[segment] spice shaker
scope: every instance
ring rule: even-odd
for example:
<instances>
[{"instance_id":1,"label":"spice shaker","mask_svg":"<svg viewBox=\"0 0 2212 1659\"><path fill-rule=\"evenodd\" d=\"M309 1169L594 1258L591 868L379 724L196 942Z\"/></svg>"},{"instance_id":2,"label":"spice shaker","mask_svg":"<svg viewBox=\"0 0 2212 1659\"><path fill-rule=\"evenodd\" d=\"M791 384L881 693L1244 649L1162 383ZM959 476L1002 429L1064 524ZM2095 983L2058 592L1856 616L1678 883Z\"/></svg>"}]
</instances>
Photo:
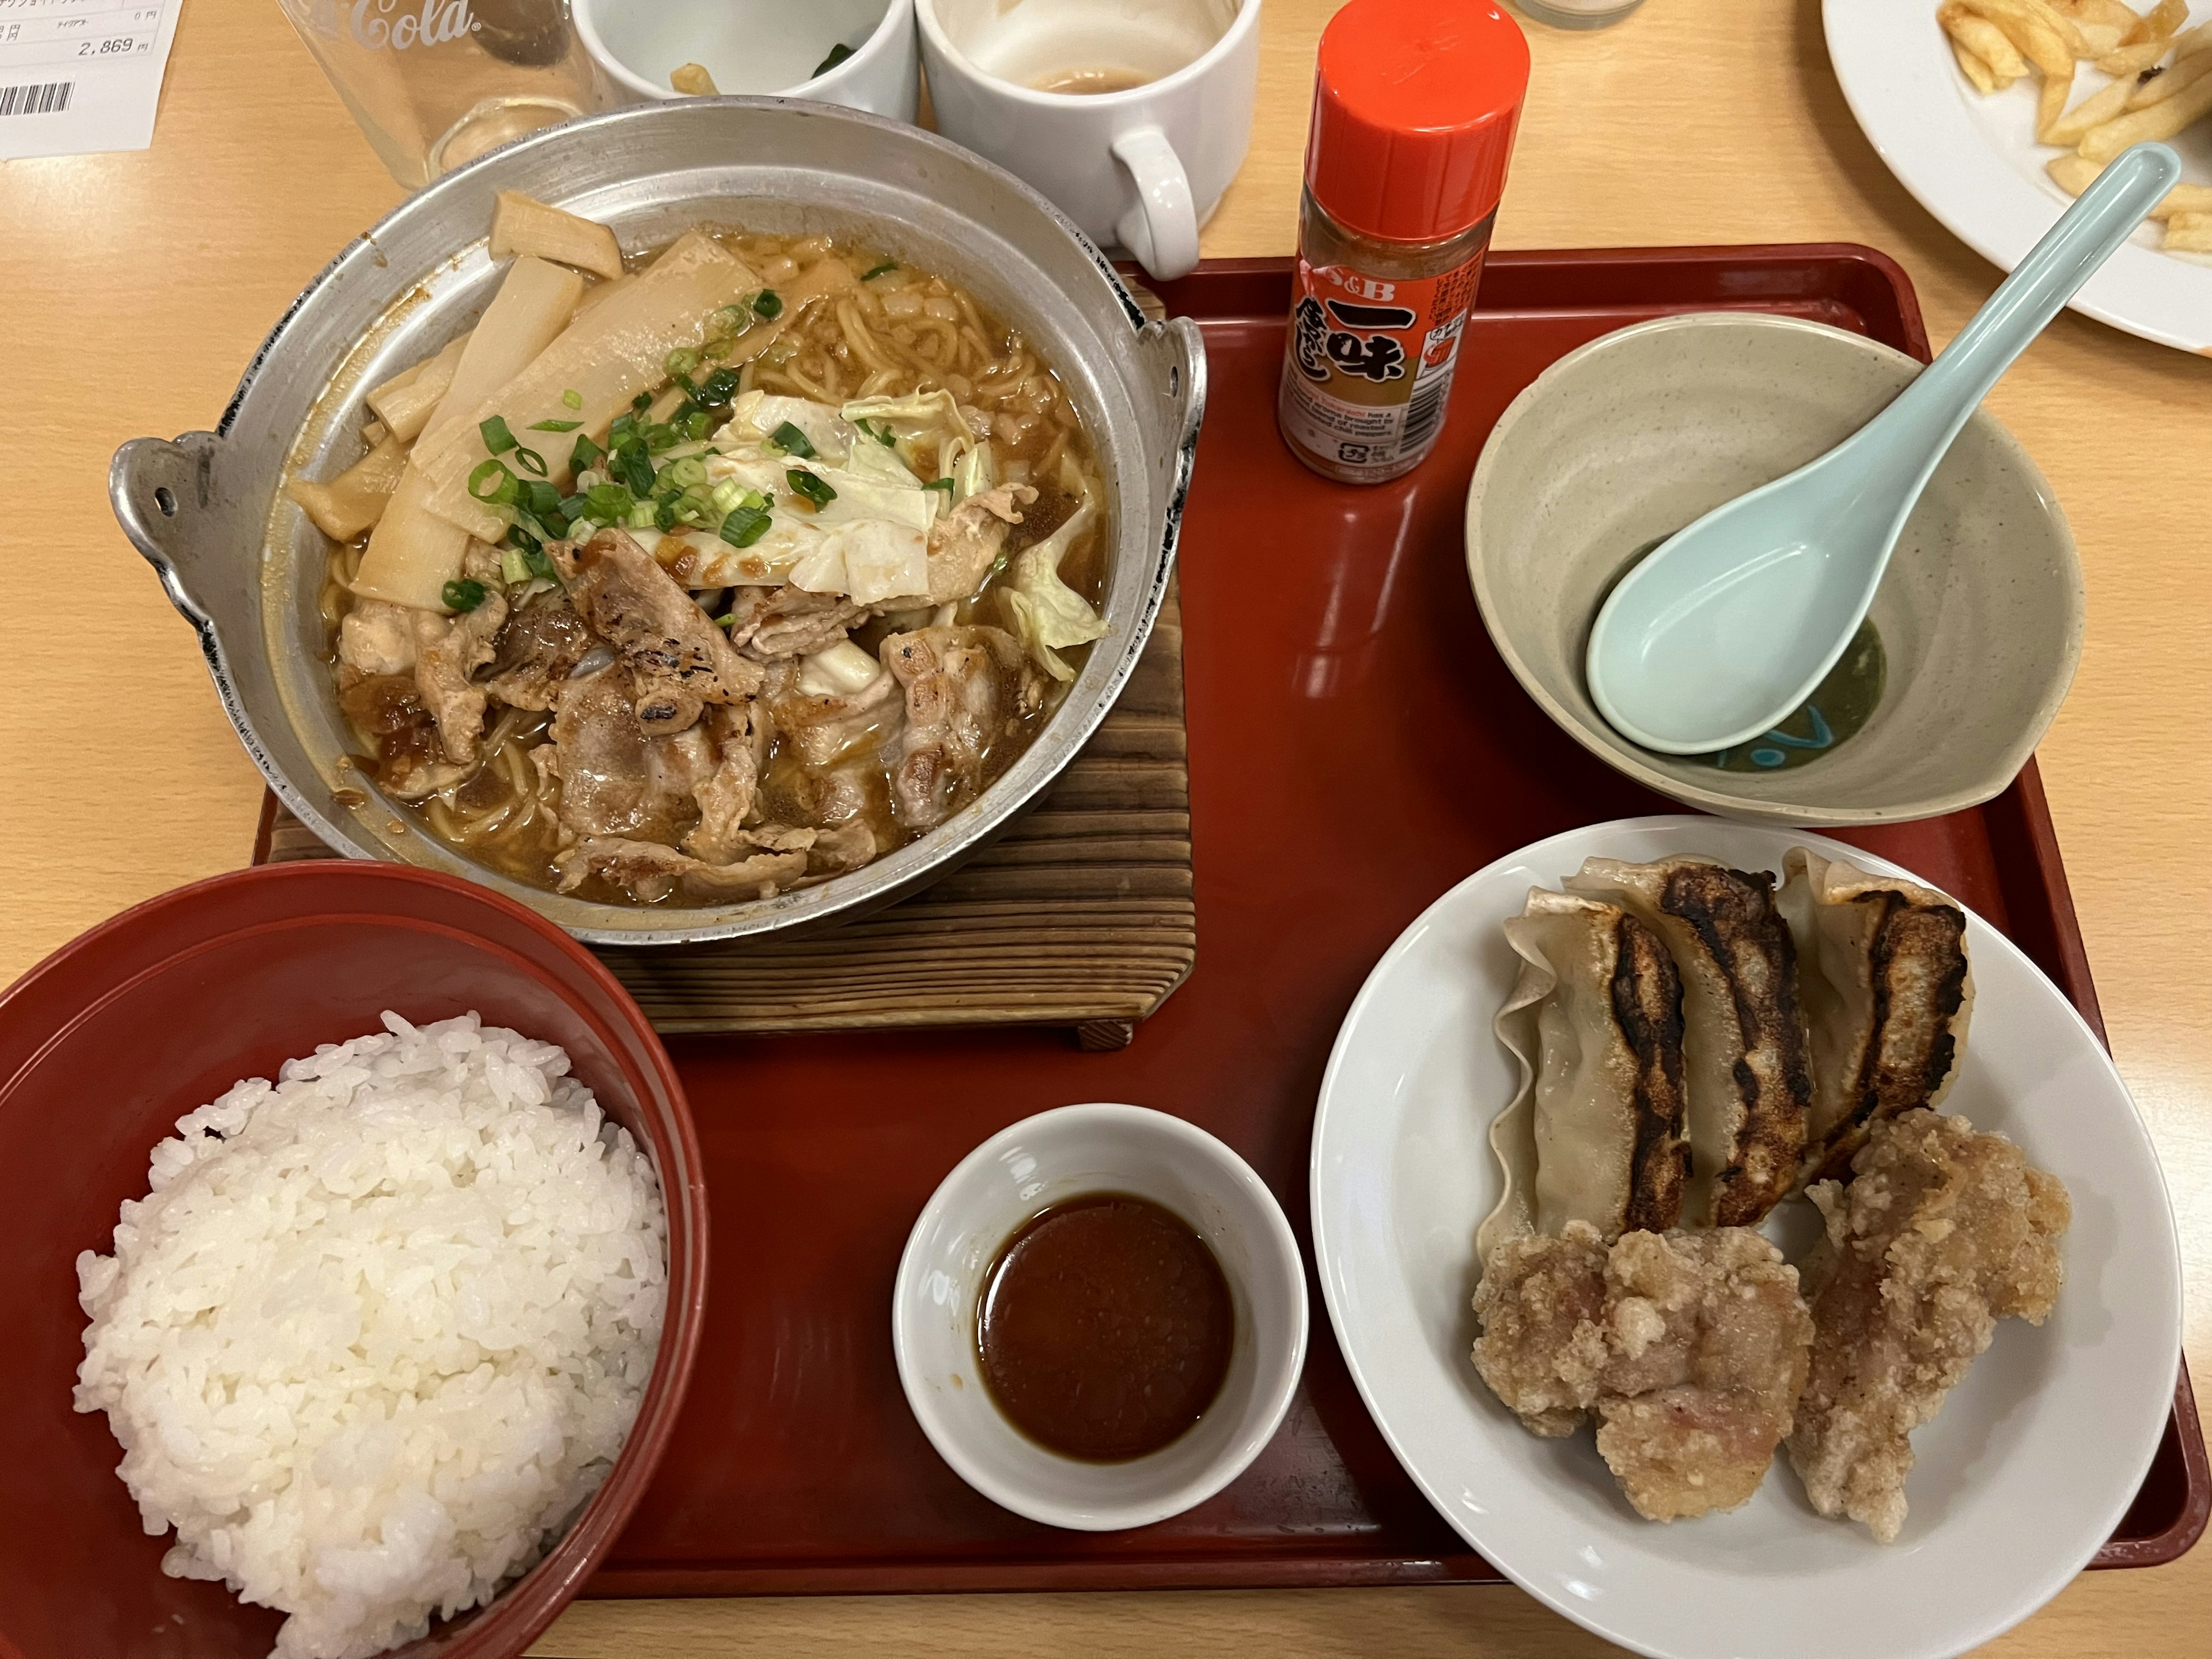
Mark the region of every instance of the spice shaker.
<instances>
[{"instance_id":1,"label":"spice shaker","mask_svg":"<svg viewBox=\"0 0 2212 1659\"><path fill-rule=\"evenodd\" d=\"M1328 25L1320 45L1289 332L1278 406L1279 426L1293 453L1318 473L1346 483L1381 483L1410 471L1434 447L1443 423L1467 314L1475 295L1528 77L1529 51L1518 27L1492 0L1351 0Z\"/></svg>"}]
</instances>

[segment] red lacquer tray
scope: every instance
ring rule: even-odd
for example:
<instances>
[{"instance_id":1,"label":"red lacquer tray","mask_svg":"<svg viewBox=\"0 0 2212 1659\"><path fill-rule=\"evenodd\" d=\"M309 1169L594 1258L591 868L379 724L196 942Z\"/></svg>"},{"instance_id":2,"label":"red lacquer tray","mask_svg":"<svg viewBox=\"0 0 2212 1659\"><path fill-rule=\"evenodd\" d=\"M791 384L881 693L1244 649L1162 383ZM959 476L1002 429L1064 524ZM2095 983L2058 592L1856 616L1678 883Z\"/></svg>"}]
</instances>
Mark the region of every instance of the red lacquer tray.
<instances>
[{"instance_id":1,"label":"red lacquer tray","mask_svg":"<svg viewBox=\"0 0 2212 1659\"><path fill-rule=\"evenodd\" d=\"M1338 1022L1376 958L1418 912L1464 875L1523 843L1591 821L1671 809L1565 738L1522 693L1488 643L1468 586L1460 533L1464 489L1485 434L1506 403L1551 361L1603 331L1669 312L1730 306L1814 318L1928 356L1910 284L1893 261L1861 247L1796 247L1499 254L1486 276L1440 451L1407 480L1367 490L1325 483L1288 458L1271 416L1288 296L1286 261L1215 263L1163 291L1169 308L1200 319L1209 344L1210 403L1182 544L1189 760L1200 939L1198 971L1121 1053L1089 1055L1050 1030L675 1041L672 1046L697 1116L713 1200L714 1297L687 1405L658 1479L587 1594L642 1595L1371 1584L1496 1581L1407 1479L1360 1405L1315 1289L1313 1338L1303 1388L1279 1437L1239 1481L1189 1515L1123 1535L1060 1532L1015 1518L971 1492L931 1450L903 1402L890 1347L890 1286L907 1231L939 1178L975 1144L1018 1117L1071 1101L1130 1101L1181 1114L1224 1138L1271 1183L1305 1245L1310 1122ZM2033 769L1983 810L1850 837L1924 874L2008 931L2097 1024L2098 1010L2044 798ZM2185 1375L2174 1419L2137 1502L2098 1565L2140 1566L2172 1559L2203 1530L2212 1485Z\"/></svg>"}]
</instances>

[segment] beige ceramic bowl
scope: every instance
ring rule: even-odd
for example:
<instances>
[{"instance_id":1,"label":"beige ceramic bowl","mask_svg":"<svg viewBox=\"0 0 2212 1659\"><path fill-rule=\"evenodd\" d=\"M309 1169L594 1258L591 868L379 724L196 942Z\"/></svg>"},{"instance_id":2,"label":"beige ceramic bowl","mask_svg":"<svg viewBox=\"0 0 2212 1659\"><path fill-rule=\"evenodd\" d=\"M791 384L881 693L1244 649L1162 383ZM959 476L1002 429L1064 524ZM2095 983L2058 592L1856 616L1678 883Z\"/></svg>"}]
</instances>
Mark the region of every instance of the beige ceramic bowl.
<instances>
[{"instance_id":1,"label":"beige ceramic bowl","mask_svg":"<svg viewBox=\"0 0 2212 1659\"><path fill-rule=\"evenodd\" d=\"M1605 336L1555 362L1509 407L1491 434L1473 477L1467 509L1467 552L1476 598L1495 645L1528 692L1575 739L1628 775L1681 802L1735 817L1813 825L1911 820L1974 805L2002 790L2027 759L2064 698L2081 647L2085 605L2075 540L2048 484L2016 440L1985 410L1972 416L1911 517L1871 611L1888 655L1886 691L1867 726L1830 753L1802 767L1765 774L1725 773L1701 757L1662 756L1632 744L1606 725L1588 695L1583 665L1589 627L1605 592L1640 550L1727 500L1809 462L1865 422L1919 372L1920 364L1893 349L1825 325L1768 316L1717 313L1661 319Z\"/></svg>"}]
</instances>

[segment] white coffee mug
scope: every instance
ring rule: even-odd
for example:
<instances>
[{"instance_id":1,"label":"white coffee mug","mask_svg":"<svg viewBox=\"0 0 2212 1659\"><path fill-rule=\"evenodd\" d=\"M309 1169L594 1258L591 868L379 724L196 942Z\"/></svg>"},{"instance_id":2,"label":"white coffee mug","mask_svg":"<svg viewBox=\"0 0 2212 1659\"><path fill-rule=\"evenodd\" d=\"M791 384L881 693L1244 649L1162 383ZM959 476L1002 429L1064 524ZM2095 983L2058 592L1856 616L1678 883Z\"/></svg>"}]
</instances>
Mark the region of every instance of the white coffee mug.
<instances>
[{"instance_id":1,"label":"white coffee mug","mask_svg":"<svg viewBox=\"0 0 2212 1659\"><path fill-rule=\"evenodd\" d=\"M916 118L919 81L913 0L571 0L576 35L611 88L617 104L681 98L670 84L670 72L689 63L707 68L720 94L784 95L840 105L912 123ZM841 47L847 53L832 65L826 60Z\"/></svg>"},{"instance_id":2,"label":"white coffee mug","mask_svg":"<svg viewBox=\"0 0 2212 1659\"><path fill-rule=\"evenodd\" d=\"M1101 246L1121 243L1158 279L1186 275L1198 261L1199 229L1212 214L1249 149L1257 76L1261 0L916 0L922 52L939 131L1034 185Z\"/></svg>"}]
</instances>

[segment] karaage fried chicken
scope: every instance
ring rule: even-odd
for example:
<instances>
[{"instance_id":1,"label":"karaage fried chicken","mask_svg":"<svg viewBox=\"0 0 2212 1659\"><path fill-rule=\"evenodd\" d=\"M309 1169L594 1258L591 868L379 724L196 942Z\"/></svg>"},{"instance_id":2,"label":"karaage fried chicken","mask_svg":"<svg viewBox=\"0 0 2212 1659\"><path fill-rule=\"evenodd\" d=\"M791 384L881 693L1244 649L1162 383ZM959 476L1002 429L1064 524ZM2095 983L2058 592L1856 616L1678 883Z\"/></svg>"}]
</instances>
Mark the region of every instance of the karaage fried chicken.
<instances>
[{"instance_id":1,"label":"karaage fried chicken","mask_svg":"<svg viewBox=\"0 0 2212 1659\"><path fill-rule=\"evenodd\" d=\"M2017 1316L2039 1325L2051 1311L2064 1277L2057 1247L2071 1218L2063 1183L2027 1164L2020 1149L2000 1135L1978 1133L1966 1120L1918 1109L1877 1123L1854 1161L1851 1183L1821 1182L1808 1192L1826 1219L1826 1235L1808 1261L1805 1276L1815 1328L1810 1368L1789 1443L1790 1459L1819 1512L1862 1521L1881 1542L1895 1539L1907 1515L1904 1482L1915 1461L1909 1433L1936 1415L1947 1394L1991 1340L1997 1319Z\"/></svg>"},{"instance_id":2,"label":"karaage fried chicken","mask_svg":"<svg viewBox=\"0 0 2212 1659\"><path fill-rule=\"evenodd\" d=\"M1626 1234L1608 1251L1589 1224L1571 1222L1557 1238L1534 1235L1503 1243L1493 1254L1474 1304L1484 1326L1472 1358L1486 1382L1534 1433L1565 1435L1592 1411L1599 1417L1598 1448L1636 1510L1649 1518L1668 1521L1737 1507L1756 1490L1791 1421L1792 1407L1804 1381L1813 1325L1797 1291L1796 1275L1773 1246L1749 1229Z\"/></svg>"}]
</instances>

